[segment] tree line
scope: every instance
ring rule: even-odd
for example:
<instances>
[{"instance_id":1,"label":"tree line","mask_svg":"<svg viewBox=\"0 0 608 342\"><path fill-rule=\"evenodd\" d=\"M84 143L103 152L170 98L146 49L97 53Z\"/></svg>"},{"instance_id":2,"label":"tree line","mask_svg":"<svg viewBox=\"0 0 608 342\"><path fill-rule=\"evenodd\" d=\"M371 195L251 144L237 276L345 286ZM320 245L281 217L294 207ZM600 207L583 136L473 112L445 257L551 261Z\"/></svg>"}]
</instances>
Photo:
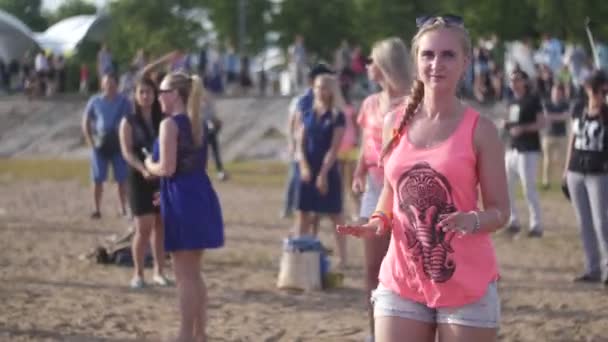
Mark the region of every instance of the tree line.
<instances>
[{"instance_id":1,"label":"tree line","mask_svg":"<svg viewBox=\"0 0 608 342\"><path fill-rule=\"evenodd\" d=\"M462 16L473 38L494 33L503 40L519 39L527 36L534 38L545 32L569 41L585 42L584 22L587 16L597 24L592 27L597 40L608 39L608 25L600 25L608 15L608 2L604 0L434 0L228 0L116 0L110 2L106 9L113 20L106 40L118 61L123 62L129 61L138 49L143 47L154 56L176 48L193 50L202 37L214 32L221 43L229 41L239 47L239 23L244 20L246 37L242 44L247 54L254 54L270 43L286 47L297 33L305 36L308 49L319 53L321 57L330 58L332 52L343 38L368 48L376 40L389 36L400 36L408 41L415 31L415 18L422 14L452 13ZM50 12L42 10L42 0L0 0L0 8L14 15L35 31L42 31L52 24L64 18L79 14L91 14L96 12L95 6L84 0L66 0L56 11ZM268 39L271 32L276 36L276 40Z\"/></svg>"}]
</instances>

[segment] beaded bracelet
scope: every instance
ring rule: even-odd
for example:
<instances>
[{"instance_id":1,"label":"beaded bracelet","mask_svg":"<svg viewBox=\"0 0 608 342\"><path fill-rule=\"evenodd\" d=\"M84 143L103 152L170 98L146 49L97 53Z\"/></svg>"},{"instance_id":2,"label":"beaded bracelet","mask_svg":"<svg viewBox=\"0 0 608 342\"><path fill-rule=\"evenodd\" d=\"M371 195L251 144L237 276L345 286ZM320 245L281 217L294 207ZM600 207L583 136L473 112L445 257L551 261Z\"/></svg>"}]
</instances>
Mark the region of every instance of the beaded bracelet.
<instances>
[{"instance_id":1,"label":"beaded bracelet","mask_svg":"<svg viewBox=\"0 0 608 342\"><path fill-rule=\"evenodd\" d=\"M472 234L477 233L480 229L481 228L480 225L479 213L476 211L473 211L469 212L469 213L474 215L476 220L475 222L475 226L473 228L470 232Z\"/></svg>"},{"instance_id":2,"label":"beaded bracelet","mask_svg":"<svg viewBox=\"0 0 608 342\"><path fill-rule=\"evenodd\" d=\"M391 229L392 225L392 220L393 216L392 213L386 213L382 211L376 211L371 215L370 219L378 218L381 220L383 224L382 231L385 232Z\"/></svg>"}]
</instances>

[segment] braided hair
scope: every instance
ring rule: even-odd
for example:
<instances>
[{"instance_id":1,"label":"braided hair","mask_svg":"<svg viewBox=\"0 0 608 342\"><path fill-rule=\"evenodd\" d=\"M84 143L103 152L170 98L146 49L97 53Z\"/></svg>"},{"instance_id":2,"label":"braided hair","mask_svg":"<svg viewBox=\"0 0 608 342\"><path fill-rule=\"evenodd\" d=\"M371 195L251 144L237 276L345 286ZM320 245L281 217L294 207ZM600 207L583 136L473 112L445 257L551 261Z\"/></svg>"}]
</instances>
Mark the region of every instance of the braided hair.
<instances>
[{"instance_id":1,"label":"braided hair","mask_svg":"<svg viewBox=\"0 0 608 342\"><path fill-rule=\"evenodd\" d=\"M394 129L391 137L383 149L380 156L380 161L382 161L393 149L399 142L403 132L408 123L409 123L415 114L424 96L424 85L420 80L415 80L412 85L412 89L403 114L396 129Z\"/></svg>"},{"instance_id":2,"label":"braided hair","mask_svg":"<svg viewBox=\"0 0 608 342\"><path fill-rule=\"evenodd\" d=\"M399 123L393 131L390 139L384 147L380 156L380 163L397 146L400 141L406 126L409 124L416 113L424 97L424 84L419 80L415 80L412 85L409 98L403 114L400 119ZM461 33L461 41L465 54L471 56L472 46L469 34L463 25L459 24L454 24L447 22L442 17L438 17L434 20L421 26L412 40L412 59L416 61L418 50L418 42L423 35L427 33L438 29L447 28L455 30Z\"/></svg>"}]
</instances>

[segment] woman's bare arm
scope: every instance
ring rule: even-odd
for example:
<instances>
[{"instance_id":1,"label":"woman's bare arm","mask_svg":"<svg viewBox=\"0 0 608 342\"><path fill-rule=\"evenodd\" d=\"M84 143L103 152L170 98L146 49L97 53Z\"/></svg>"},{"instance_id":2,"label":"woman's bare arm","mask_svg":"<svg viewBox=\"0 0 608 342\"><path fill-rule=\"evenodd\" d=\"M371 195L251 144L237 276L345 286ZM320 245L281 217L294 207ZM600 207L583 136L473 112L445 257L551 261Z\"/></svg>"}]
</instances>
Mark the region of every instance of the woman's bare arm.
<instances>
[{"instance_id":1,"label":"woman's bare arm","mask_svg":"<svg viewBox=\"0 0 608 342\"><path fill-rule=\"evenodd\" d=\"M133 151L133 147L132 129L131 125L126 118L122 118L120 125L119 132L121 151L124 159L130 166L137 170L143 175L148 172L147 171L144 164L137 156Z\"/></svg>"},{"instance_id":2,"label":"woman's bare arm","mask_svg":"<svg viewBox=\"0 0 608 342\"><path fill-rule=\"evenodd\" d=\"M158 162L154 162L151 158L146 159L145 165L148 171L154 175L162 177L169 177L173 175L176 169L177 147L177 138L178 132L177 127L174 121L169 119L165 119L161 122L159 136L160 153Z\"/></svg>"},{"instance_id":3,"label":"woman's bare arm","mask_svg":"<svg viewBox=\"0 0 608 342\"><path fill-rule=\"evenodd\" d=\"M498 230L507 224L510 213L510 208L505 163L505 152L503 144L499 138L498 131L494 124L489 119L480 116L474 135L474 141L477 157L477 168L484 210L478 213L479 221L481 230L492 232Z\"/></svg>"},{"instance_id":4,"label":"woman's bare arm","mask_svg":"<svg viewBox=\"0 0 608 342\"><path fill-rule=\"evenodd\" d=\"M392 213L393 207L393 195L394 195L392 187L387 177L384 177L384 182L382 190L376 207L376 211L381 211L387 213ZM393 128L395 126L396 114L393 110L387 114L384 120L383 129L383 146L387 144L390 140L392 136ZM388 156L384 159L388 158Z\"/></svg>"}]
</instances>

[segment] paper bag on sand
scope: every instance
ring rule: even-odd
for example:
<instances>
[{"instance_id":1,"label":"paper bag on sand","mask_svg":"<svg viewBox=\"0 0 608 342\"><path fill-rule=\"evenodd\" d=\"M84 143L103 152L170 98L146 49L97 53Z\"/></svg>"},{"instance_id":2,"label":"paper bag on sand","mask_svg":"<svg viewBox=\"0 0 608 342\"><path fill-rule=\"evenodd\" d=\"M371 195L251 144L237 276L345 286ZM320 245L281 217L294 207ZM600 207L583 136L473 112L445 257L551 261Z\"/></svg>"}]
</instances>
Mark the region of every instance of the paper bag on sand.
<instances>
[{"instance_id":1,"label":"paper bag on sand","mask_svg":"<svg viewBox=\"0 0 608 342\"><path fill-rule=\"evenodd\" d=\"M321 252L317 251L284 251L281 258L278 278L277 287L283 289L291 289L308 291L321 289L321 271L320 266Z\"/></svg>"}]
</instances>

